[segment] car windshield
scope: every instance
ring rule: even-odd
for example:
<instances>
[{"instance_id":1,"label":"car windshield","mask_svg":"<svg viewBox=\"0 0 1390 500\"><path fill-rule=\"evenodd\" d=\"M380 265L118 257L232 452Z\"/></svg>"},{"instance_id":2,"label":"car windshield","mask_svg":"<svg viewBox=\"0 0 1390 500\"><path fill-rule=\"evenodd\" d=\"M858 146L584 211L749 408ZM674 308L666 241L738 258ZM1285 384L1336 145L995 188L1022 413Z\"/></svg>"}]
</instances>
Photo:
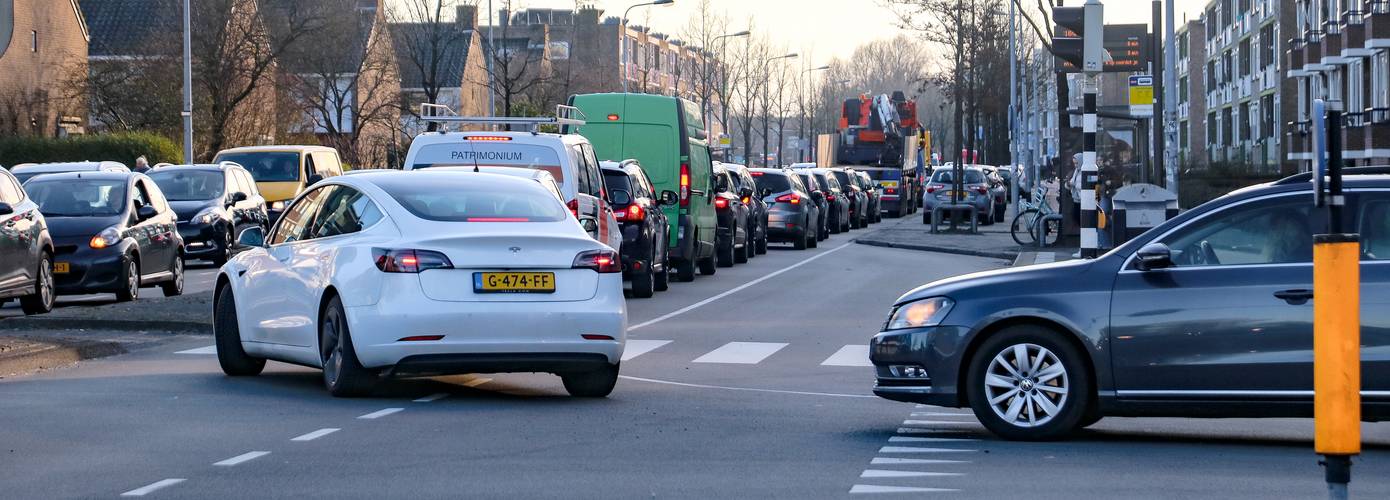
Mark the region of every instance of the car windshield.
<instances>
[{"instance_id":1,"label":"car windshield","mask_svg":"<svg viewBox=\"0 0 1390 500\"><path fill-rule=\"evenodd\" d=\"M931 182L935 183L950 183L955 182L955 175L952 169L947 168L934 171ZM983 173L977 170L966 169L963 179L964 184L980 184L985 183L985 179Z\"/></svg>"},{"instance_id":2,"label":"car windshield","mask_svg":"<svg viewBox=\"0 0 1390 500\"><path fill-rule=\"evenodd\" d=\"M126 179L47 179L39 178L25 186L25 190L38 205L41 213L49 217L113 216L123 213L125 206Z\"/></svg>"},{"instance_id":3,"label":"car windshield","mask_svg":"<svg viewBox=\"0 0 1390 500\"><path fill-rule=\"evenodd\" d=\"M562 220L570 214L557 198L538 183L530 182L533 186L523 187L488 185L481 186L464 184L455 185L427 184L403 182L379 183L388 194L415 216L431 221L454 222L553 222Z\"/></svg>"},{"instance_id":4,"label":"car windshield","mask_svg":"<svg viewBox=\"0 0 1390 500\"><path fill-rule=\"evenodd\" d=\"M225 161L236 163L241 165L249 171L253 179L258 182L295 182L299 180L300 154L295 152L246 152L244 153L228 153L220 155L214 161L218 163Z\"/></svg>"},{"instance_id":5,"label":"car windshield","mask_svg":"<svg viewBox=\"0 0 1390 500\"><path fill-rule=\"evenodd\" d=\"M766 173L754 177L755 184L760 191L769 190L774 193L778 193L792 190L792 185L789 178L784 175Z\"/></svg>"},{"instance_id":6,"label":"car windshield","mask_svg":"<svg viewBox=\"0 0 1390 500\"><path fill-rule=\"evenodd\" d=\"M169 201L183 201L206 200L218 198L223 194L225 182L221 172L197 170L161 169L149 174Z\"/></svg>"}]
</instances>

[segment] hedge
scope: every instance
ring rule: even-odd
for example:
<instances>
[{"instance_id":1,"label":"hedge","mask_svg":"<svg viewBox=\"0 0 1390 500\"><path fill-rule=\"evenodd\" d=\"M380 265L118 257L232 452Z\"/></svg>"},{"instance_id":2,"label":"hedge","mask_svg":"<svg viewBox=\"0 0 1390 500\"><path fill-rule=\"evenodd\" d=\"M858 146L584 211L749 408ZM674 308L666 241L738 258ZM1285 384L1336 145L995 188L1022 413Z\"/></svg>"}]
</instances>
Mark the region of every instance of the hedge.
<instances>
[{"instance_id":1,"label":"hedge","mask_svg":"<svg viewBox=\"0 0 1390 500\"><path fill-rule=\"evenodd\" d=\"M0 137L0 164L7 167L22 163L68 162L81 161L116 161L133 167L136 157L145 156L151 166L163 162L179 164L183 162L181 147L170 139L153 133L133 132L109 134L74 136L65 138L23 137Z\"/></svg>"}]
</instances>

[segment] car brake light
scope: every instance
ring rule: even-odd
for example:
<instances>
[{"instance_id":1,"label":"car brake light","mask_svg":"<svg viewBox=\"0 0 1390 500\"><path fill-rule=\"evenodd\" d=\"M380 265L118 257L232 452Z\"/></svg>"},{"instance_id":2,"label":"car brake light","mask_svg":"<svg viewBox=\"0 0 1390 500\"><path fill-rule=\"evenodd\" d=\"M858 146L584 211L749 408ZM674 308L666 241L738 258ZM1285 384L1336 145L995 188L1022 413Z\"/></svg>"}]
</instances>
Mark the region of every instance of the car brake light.
<instances>
[{"instance_id":1,"label":"car brake light","mask_svg":"<svg viewBox=\"0 0 1390 500\"><path fill-rule=\"evenodd\" d=\"M645 210L639 205L632 205L626 210L627 220L634 221L639 221L645 219Z\"/></svg>"},{"instance_id":2,"label":"car brake light","mask_svg":"<svg viewBox=\"0 0 1390 500\"><path fill-rule=\"evenodd\" d=\"M799 204L801 200L800 194L795 193L790 193L779 196L775 200L776 202L783 203Z\"/></svg>"},{"instance_id":3,"label":"car brake light","mask_svg":"<svg viewBox=\"0 0 1390 500\"><path fill-rule=\"evenodd\" d=\"M510 141L513 139L511 137L501 136L468 136L466 140L472 141L501 142Z\"/></svg>"},{"instance_id":4,"label":"car brake light","mask_svg":"<svg viewBox=\"0 0 1390 500\"><path fill-rule=\"evenodd\" d=\"M827 193L826 198L828 201L835 201L836 199L835 195L833 194L828 194Z\"/></svg>"},{"instance_id":5,"label":"car brake light","mask_svg":"<svg viewBox=\"0 0 1390 500\"><path fill-rule=\"evenodd\" d=\"M944 188L944 185L942 185L935 184L927 187L926 192L929 193L934 193L936 190Z\"/></svg>"},{"instance_id":6,"label":"car brake light","mask_svg":"<svg viewBox=\"0 0 1390 500\"><path fill-rule=\"evenodd\" d=\"M764 175L764 173L762 172L751 172L750 175L754 177L760 177Z\"/></svg>"},{"instance_id":7,"label":"car brake light","mask_svg":"<svg viewBox=\"0 0 1390 500\"><path fill-rule=\"evenodd\" d=\"M717 198L714 203L717 209L724 209L728 208L728 200L724 198Z\"/></svg>"},{"instance_id":8,"label":"car brake light","mask_svg":"<svg viewBox=\"0 0 1390 500\"><path fill-rule=\"evenodd\" d=\"M571 212L577 219L579 216L578 211L579 209L578 198L571 200L566 204Z\"/></svg>"},{"instance_id":9,"label":"car brake light","mask_svg":"<svg viewBox=\"0 0 1390 500\"><path fill-rule=\"evenodd\" d=\"M690 168L688 163L682 163L680 167L680 177L679 181L680 185L680 196L679 205L683 208L688 207L690 202L691 189Z\"/></svg>"},{"instance_id":10,"label":"car brake light","mask_svg":"<svg viewBox=\"0 0 1390 500\"><path fill-rule=\"evenodd\" d=\"M985 187L981 186L975 186L974 189L976 191L980 194L986 194L987 191Z\"/></svg>"},{"instance_id":11,"label":"car brake light","mask_svg":"<svg viewBox=\"0 0 1390 500\"><path fill-rule=\"evenodd\" d=\"M431 269L448 269L453 267L447 256L439 252L425 250L403 249L390 249L374 248L373 252L375 263L379 270L389 273L418 273Z\"/></svg>"},{"instance_id":12,"label":"car brake light","mask_svg":"<svg viewBox=\"0 0 1390 500\"><path fill-rule=\"evenodd\" d=\"M885 193L886 194L890 194L888 195L896 194L897 189L892 187L888 187L884 189Z\"/></svg>"},{"instance_id":13,"label":"car brake light","mask_svg":"<svg viewBox=\"0 0 1390 500\"><path fill-rule=\"evenodd\" d=\"M745 196L741 199L744 204L750 204L751 202L751 197L747 196Z\"/></svg>"},{"instance_id":14,"label":"car brake light","mask_svg":"<svg viewBox=\"0 0 1390 500\"><path fill-rule=\"evenodd\" d=\"M573 262L572 268L577 269L591 269L599 273L617 273L621 272L621 265L617 253L611 250L593 250L583 252L577 255Z\"/></svg>"}]
</instances>

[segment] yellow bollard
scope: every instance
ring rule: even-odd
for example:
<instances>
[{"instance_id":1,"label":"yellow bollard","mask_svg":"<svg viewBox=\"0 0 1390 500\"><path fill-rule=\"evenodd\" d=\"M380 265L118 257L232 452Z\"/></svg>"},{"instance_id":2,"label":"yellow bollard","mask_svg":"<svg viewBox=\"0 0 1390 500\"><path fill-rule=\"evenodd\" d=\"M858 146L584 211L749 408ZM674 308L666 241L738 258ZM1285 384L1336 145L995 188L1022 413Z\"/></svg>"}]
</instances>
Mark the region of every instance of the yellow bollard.
<instances>
[{"instance_id":1,"label":"yellow bollard","mask_svg":"<svg viewBox=\"0 0 1390 500\"><path fill-rule=\"evenodd\" d=\"M1356 455L1361 451L1360 422L1361 418L1359 337L1360 332L1359 301L1359 273L1360 243L1356 234L1315 235L1314 258L1314 360L1315 448L1317 453L1325 455Z\"/></svg>"}]
</instances>

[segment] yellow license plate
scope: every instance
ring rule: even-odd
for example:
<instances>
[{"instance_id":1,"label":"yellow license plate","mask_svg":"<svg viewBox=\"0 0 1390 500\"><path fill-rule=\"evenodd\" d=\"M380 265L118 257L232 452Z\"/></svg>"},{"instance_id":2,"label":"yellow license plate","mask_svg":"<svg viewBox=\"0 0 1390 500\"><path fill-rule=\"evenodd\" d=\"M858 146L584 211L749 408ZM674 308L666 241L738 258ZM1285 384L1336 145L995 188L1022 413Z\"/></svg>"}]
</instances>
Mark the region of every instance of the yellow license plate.
<instances>
[{"instance_id":1,"label":"yellow license plate","mask_svg":"<svg viewBox=\"0 0 1390 500\"><path fill-rule=\"evenodd\" d=\"M475 292L482 293L553 293L555 289L555 280L554 273L546 272L499 272L495 273L474 273Z\"/></svg>"},{"instance_id":2,"label":"yellow license plate","mask_svg":"<svg viewBox=\"0 0 1390 500\"><path fill-rule=\"evenodd\" d=\"M53 272L56 274L64 274L70 272L70 267L69 263L65 262L55 262Z\"/></svg>"}]
</instances>

